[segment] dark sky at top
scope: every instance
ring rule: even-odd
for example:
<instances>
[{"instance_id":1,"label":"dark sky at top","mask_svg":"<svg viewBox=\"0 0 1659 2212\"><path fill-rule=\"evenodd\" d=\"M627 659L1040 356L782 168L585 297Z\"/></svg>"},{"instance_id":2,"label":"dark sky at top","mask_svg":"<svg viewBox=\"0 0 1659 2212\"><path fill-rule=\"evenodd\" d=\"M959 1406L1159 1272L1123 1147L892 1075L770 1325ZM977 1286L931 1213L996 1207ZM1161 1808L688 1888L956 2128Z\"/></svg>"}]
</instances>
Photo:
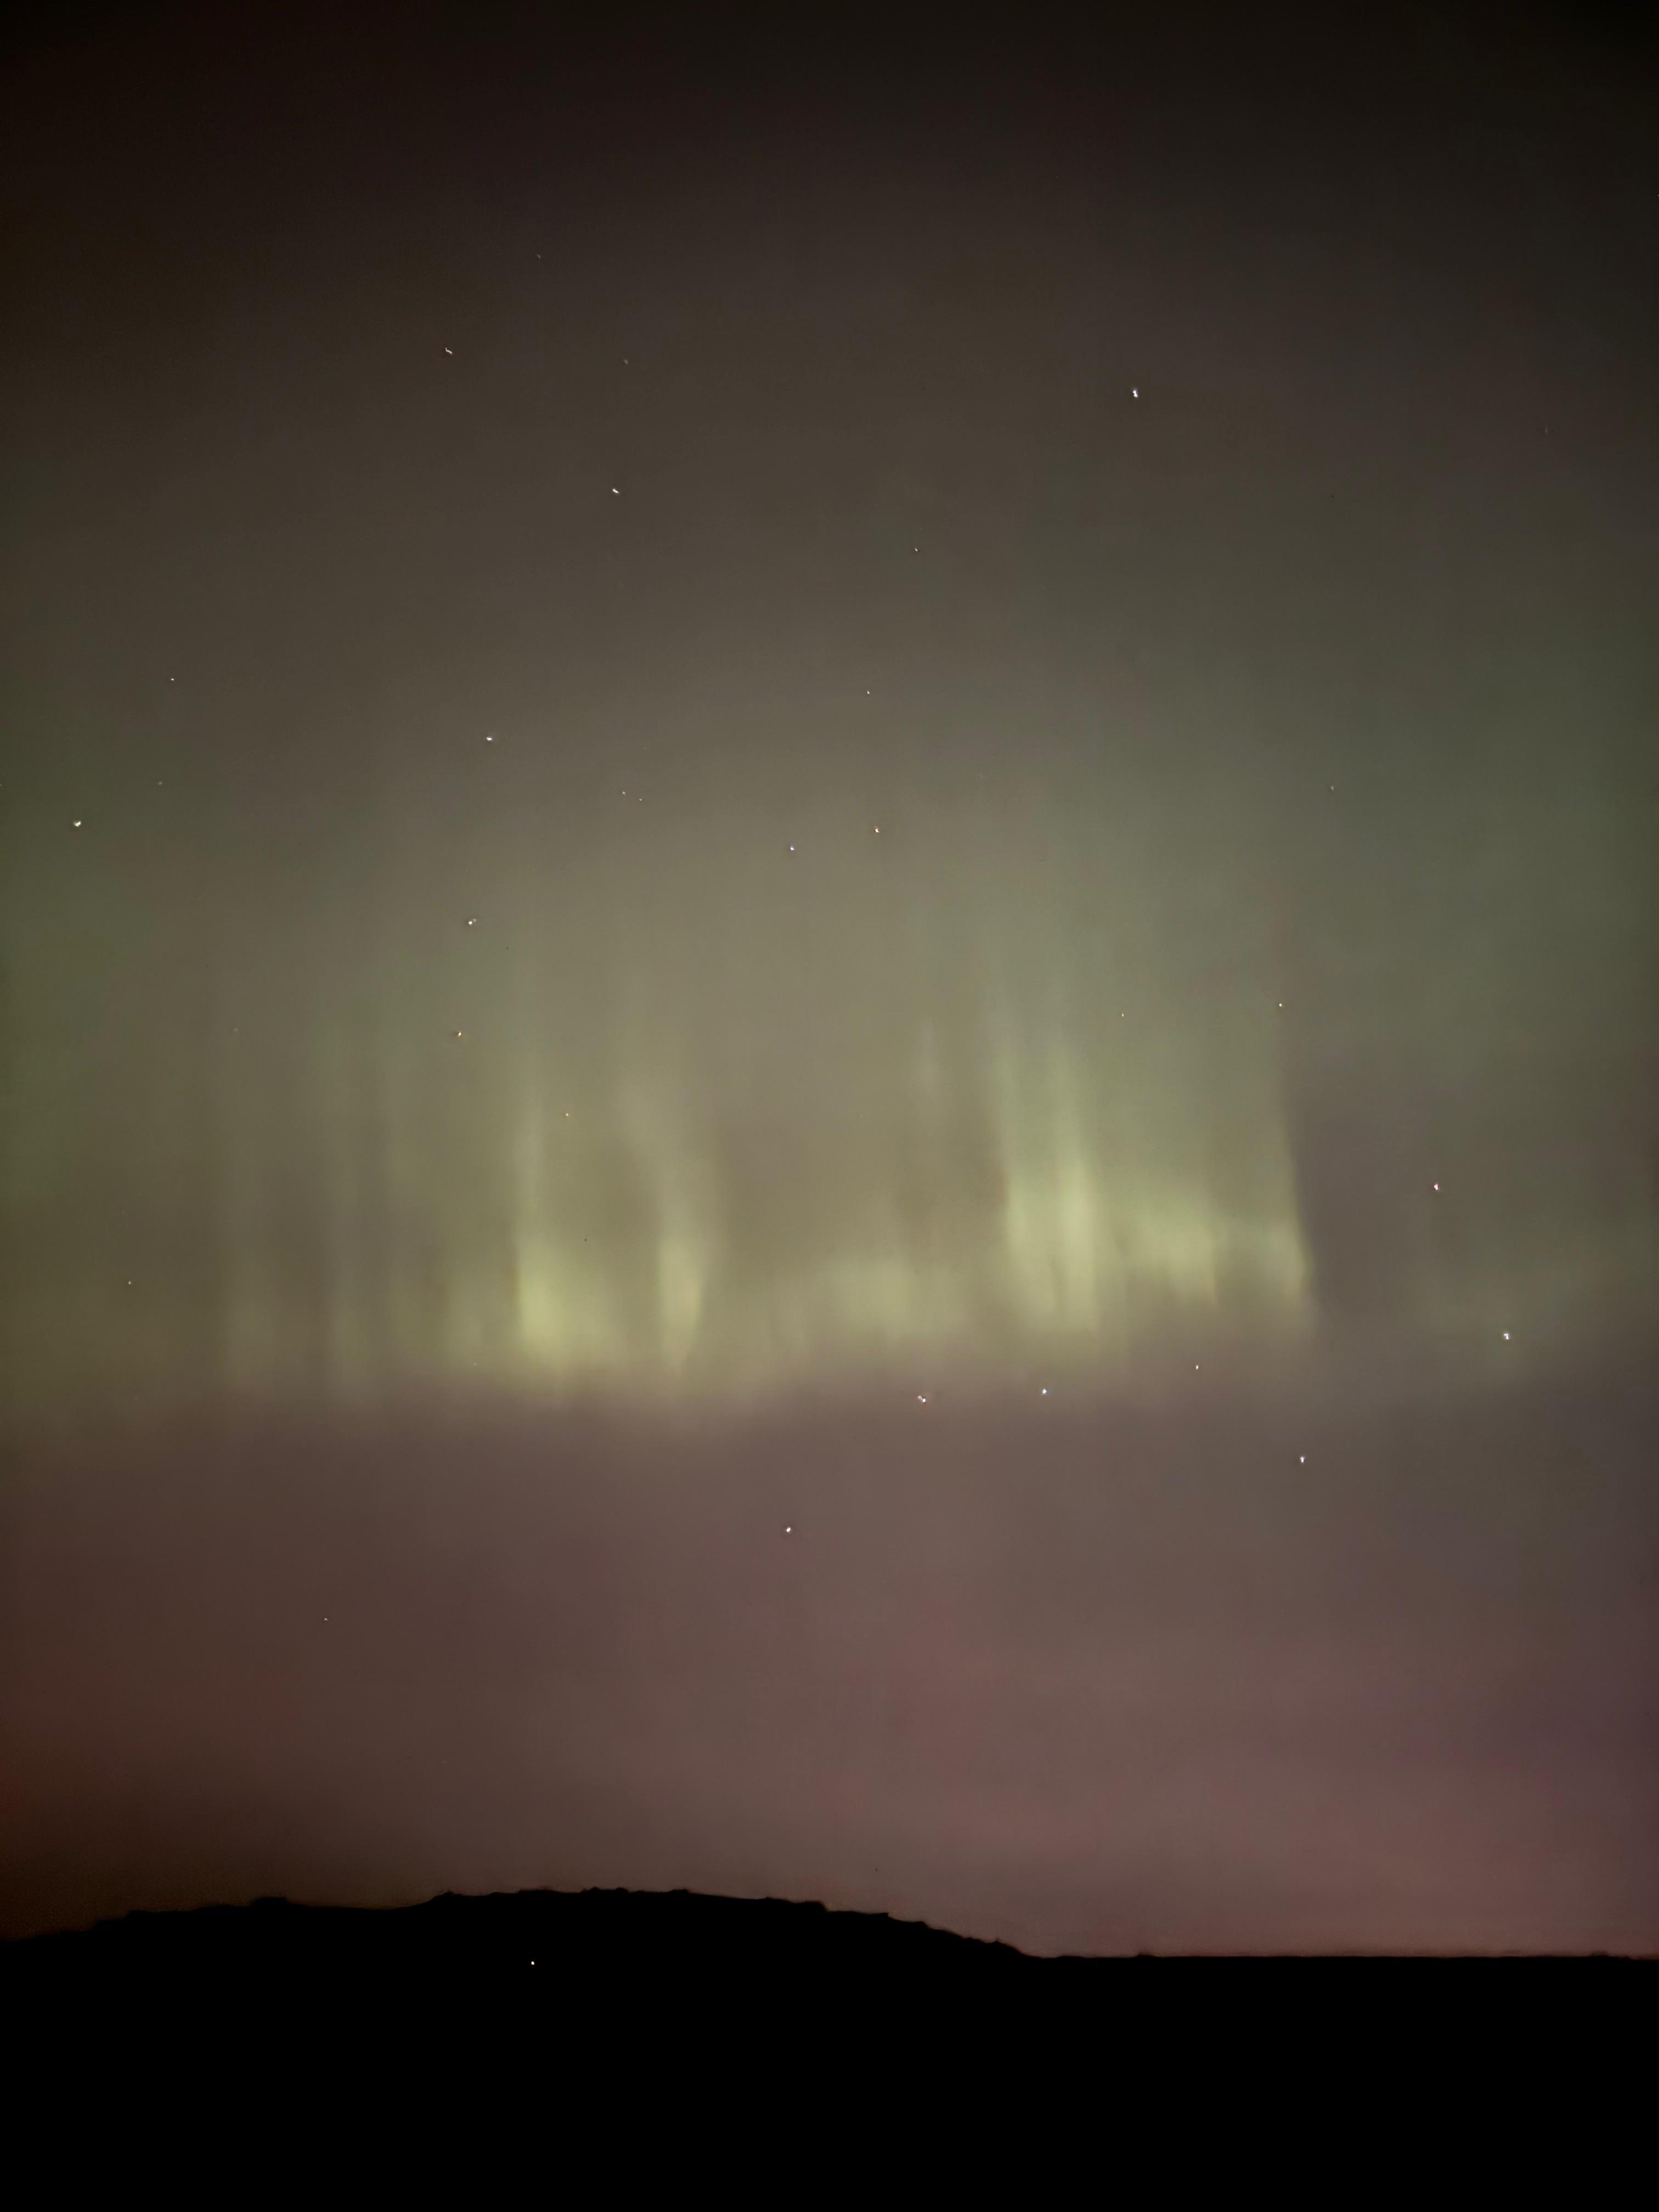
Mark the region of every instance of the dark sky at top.
<instances>
[{"instance_id":1,"label":"dark sky at top","mask_svg":"<svg viewBox=\"0 0 1659 2212\"><path fill-rule=\"evenodd\" d=\"M558 9L37 10L8 35L0 168L6 225L2 1273L16 1843L4 1870L7 1925L265 1887L376 1898L541 1881L695 1881L900 1907L1035 1944L1654 1942L1650 1457L1642 1371L1659 1320L1652 57L1633 13L1449 9L582 17ZM1586 1825L1565 1840L1523 1809L1566 1798ZM463 1814L443 1795L460 1740L477 1761Z\"/></svg>"}]
</instances>

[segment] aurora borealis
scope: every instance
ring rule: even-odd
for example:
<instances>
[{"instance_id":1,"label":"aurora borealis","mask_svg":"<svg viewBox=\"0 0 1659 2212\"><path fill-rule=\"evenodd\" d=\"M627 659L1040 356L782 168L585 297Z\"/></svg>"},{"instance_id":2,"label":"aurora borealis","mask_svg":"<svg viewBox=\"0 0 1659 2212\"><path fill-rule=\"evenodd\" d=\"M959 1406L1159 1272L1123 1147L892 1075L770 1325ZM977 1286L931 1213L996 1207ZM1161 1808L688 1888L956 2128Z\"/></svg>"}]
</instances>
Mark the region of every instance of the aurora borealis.
<instances>
[{"instance_id":1,"label":"aurora borealis","mask_svg":"<svg viewBox=\"0 0 1659 2212\"><path fill-rule=\"evenodd\" d=\"M1369 1437L1354 1528L1390 1513L1418 1465L1469 1466L1485 1516L1520 1403L1602 1405L1601 1376L1638 1373L1658 1322L1650 164L1613 48L1528 16L1501 49L1411 13L1334 49L1297 19L1174 37L1059 19L1012 55L886 30L812 58L782 29L619 36L350 10L21 36L5 161L23 313L5 372L10 468L0 902L6 969L3 1328L15 1589L64 1572L69 1618L107 1572L52 1548L52 1499L112 1498L176 1436L358 1436L382 1563L412 1542L389 1442L429 1413L474 1474L423 1475L494 1562L605 1518L605 1446L559 1444L547 1493L475 1462L532 1463L526 1437L650 1433L615 1500L690 1458L712 1526L729 1528L766 1463L836 1466L837 1436L879 1436L829 1483L854 1524L781 1671L827 1669L878 1582L875 1466L894 1467L896 1546L961 1517L890 1655L893 1680L992 1676L987 1745L1034 1678L990 1589L1004 1559L1112 1650L1124 1590L1079 1595L1060 1522L1123 1514L1171 1608L1220 1570L1179 1534L1284 1475L1227 1474L1224 1411L1275 1467L1306 1467L1305 1431ZM882 1884L830 1855L810 1876L744 1826L761 1753L726 1781L735 1857L658 1846L682 1784L547 1852L569 1878ZM1049 1942L1137 1941L1135 1915L1046 1900L1042 1828L1064 1760L1019 1783L1006 1895L906 1875L908 1899ZM483 1825L421 1855L296 1859L353 1894L537 1875L533 1818L497 1865ZM10 1917L190 1890L188 1848L60 1881L61 1840L10 1877ZM31 1835L77 1831L55 1744L98 1740L96 1669L73 1711L17 1692ZM1091 1422L1178 1462L1182 1508L1095 1498ZM684 1483L672 1510L700 1605L771 1614L746 1565L708 1564ZM1653 1891L1628 1887L1652 1806L1621 1799L1607 1926L1653 1935ZM296 1476L261 1476L271 1559L313 1559L338 1501L304 1519ZM1649 1653L1584 1665L1622 1715L1614 1778L1636 1771ZM1209 1714L1200 1632L1153 1667ZM1515 1478L1552 1528L1571 1475L1545 1459ZM1645 1558L1651 1505L1619 1485L1605 1510ZM131 1498L76 1510L137 1559ZM1284 1534L1282 1609L1328 1571ZM1363 1883L1308 1940L1366 1940ZM1522 1883L1497 1942L1559 1924ZM620 1567L606 1648L651 1610ZM1251 1908L1168 1924L1249 1944ZM729 1695L695 1636L666 1671ZM1610 1456L1635 1464L1634 1413L1620 1399ZM1453 1940L1401 1907L1387 1941ZM45 1680L33 1630L14 1649L15 1680ZM545 1601L580 1608L562 1553ZM1428 1425L1396 1466L1375 1439Z\"/></svg>"},{"instance_id":2,"label":"aurora borealis","mask_svg":"<svg viewBox=\"0 0 1659 2212\"><path fill-rule=\"evenodd\" d=\"M750 1395L809 1382L1054 1374L1121 1382L1211 1353L1274 1362L1362 1318L1377 1338L1448 1344L1478 1364L1509 1326L1532 1362L1561 1357L1586 1328L1641 1316L1653 1212L1640 1150L1583 1160L1584 1121L1607 1110L1577 1034L1525 1043L1526 1000L1549 1007L1571 961L1591 971L1619 953L1620 902L1558 889L1548 920L1517 911L1395 957L1391 1024L1352 954L1264 894L1292 845L1330 872L1349 838L1337 806L1375 805L1364 775L1276 835L1258 789L1152 798L1134 762L1093 764L1077 796L976 770L932 793L919 768L883 777L878 824L823 792L783 803L651 781L568 794L534 733L503 729L488 756L473 732L413 790L308 832L345 850L332 870L275 861L234 830L203 864L170 854L164 826L87 818L54 889L84 908L18 966L18 1010L41 1039L13 1155L14 1205L42 1224L40 1258L12 1332L33 1389L343 1396L477 1376L537 1395L598 1388ZM1366 1092L1367 1054L1402 1089L1460 1078L1480 1092L1395 1109ZM1415 905L1460 897L1451 860L1407 849ZM1590 818L1585 865L1631 868L1616 822ZM1554 823L1505 825L1543 870ZM1331 1219L1321 1148L1349 1146Z\"/></svg>"}]
</instances>

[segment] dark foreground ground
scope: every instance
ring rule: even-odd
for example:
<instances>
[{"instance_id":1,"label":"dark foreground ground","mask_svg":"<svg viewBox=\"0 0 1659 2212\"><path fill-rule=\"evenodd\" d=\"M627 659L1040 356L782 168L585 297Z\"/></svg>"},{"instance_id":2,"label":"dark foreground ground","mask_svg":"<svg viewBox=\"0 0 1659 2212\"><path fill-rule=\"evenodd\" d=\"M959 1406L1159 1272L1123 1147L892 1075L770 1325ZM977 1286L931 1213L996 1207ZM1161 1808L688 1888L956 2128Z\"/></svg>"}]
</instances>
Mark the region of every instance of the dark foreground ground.
<instances>
[{"instance_id":1,"label":"dark foreground ground","mask_svg":"<svg viewBox=\"0 0 1659 2212\"><path fill-rule=\"evenodd\" d=\"M1180 2167L1312 2173L1376 2179L1388 2168L1492 2171L1496 2130L1534 2177L1571 2182L1574 2201L1611 2202L1646 2096L1642 2027L1652 1970L1619 1958L1381 1960L1038 1956L884 1915L690 1893L536 1890L379 1910L308 1907L278 1899L125 1918L0 1944L0 2009L10 2029L13 2128L54 2172L85 2179L96 2158L216 2204L314 2193L381 2203L394 2186L463 2203L625 2199L659 2171L667 2189L768 2203L814 2202L837 2173L883 2202L896 2173L933 2203L957 2172L995 2202L1068 2203L1085 2167L1119 2153Z\"/></svg>"},{"instance_id":2,"label":"dark foreground ground","mask_svg":"<svg viewBox=\"0 0 1659 2212\"><path fill-rule=\"evenodd\" d=\"M1029 1999L1042 2008L1111 1984L1115 1996L1126 1972L1176 1973L1206 1963L1200 1960L1033 1958L1015 1949L882 1915L827 1911L822 1905L668 1893L543 1892L467 1898L448 1893L416 1906L381 1910L297 1905L279 1898L179 1913L136 1913L85 1929L21 1939L0 1948L0 1982L17 1996L28 1987L58 1991L85 1984L162 1988L209 1975L276 1984L295 1980L338 1988L401 1978L467 1974L545 1978L549 1990L663 1998L737 1984L795 1996L858 1996L886 1989L896 1995ZM1626 1987L1630 1962L1595 1956L1528 1963L1595 1970L1600 1993ZM1330 1968L1339 1960L1273 1962Z\"/></svg>"},{"instance_id":3,"label":"dark foreground ground","mask_svg":"<svg viewBox=\"0 0 1659 2212\"><path fill-rule=\"evenodd\" d=\"M0 1948L0 1976L12 1982L64 1983L82 1977L150 1980L218 1971L276 1978L319 1973L346 1978L403 1972L544 1973L550 1983L637 1987L653 1982L665 1993L682 1980L706 1988L712 1977L811 1983L901 1983L915 1987L1029 1987L1099 1972L1107 1961L1032 1959L1011 1948L878 1915L828 1911L819 1904L725 1899L693 1894L590 1891L576 1894L548 1892L465 1898L448 1893L416 1906L384 1910L303 1906L276 1899L181 1913L136 1913L89 1929L23 1939Z\"/></svg>"}]
</instances>

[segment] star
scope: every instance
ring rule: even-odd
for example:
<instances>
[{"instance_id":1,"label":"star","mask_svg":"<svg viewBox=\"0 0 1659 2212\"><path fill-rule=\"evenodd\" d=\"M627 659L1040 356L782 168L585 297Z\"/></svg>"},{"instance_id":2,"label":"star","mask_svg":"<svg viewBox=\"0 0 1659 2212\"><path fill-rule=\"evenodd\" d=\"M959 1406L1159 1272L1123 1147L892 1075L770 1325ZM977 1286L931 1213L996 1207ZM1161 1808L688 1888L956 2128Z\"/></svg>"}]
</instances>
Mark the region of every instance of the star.
<instances>
[{"instance_id":1,"label":"star","mask_svg":"<svg viewBox=\"0 0 1659 2212\"><path fill-rule=\"evenodd\" d=\"M485 744L493 744L494 740L493 733L486 733L484 738Z\"/></svg>"},{"instance_id":2,"label":"star","mask_svg":"<svg viewBox=\"0 0 1659 2212\"><path fill-rule=\"evenodd\" d=\"M72 828L77 830L82 826L82 821L79 818L76 818L72 823Z\"/></svg>"},{"instance_id":3,"label":"star","mask_svg":"<svg viewBox=\"0 0 1659 2212\"><path fill-rule=\"evenodd\" d=\"M613 496L619 496L619 488L613 486L611 489Z\"/></svg>"},{"instance_id":4,"label":"star","mask_svg":"<svg viewBox=\"0 0 1659 2212\"><path fill-rule=\"evenodd\" d=\"M466 926L470 928L477 926L477 917L468 917Z\"/></svg>"},{"instance_id":5,"label":"star","mask_svg":"<svg viewBox=\"0 0 1659 2212\"><path fill-rule=\"evenodd\" d=\"M917 1402L925 1406L927 1401L926 1395L918 1393Z\"/></svg>"},{"instance_id":6,"label":"star","mask_svg":"<svg viewBox=\"0 0 1659 2212\"><path fill-rule=\"evenodd\" d=\"M1047 1386L1043 1386L1041 1390L1040 1395L1046 1396L1049 1394Z\"/></svg>"},{"instance_id":7,"label":"star","mask_svg":"<svg viewBox=\"0 0 1659 2212\"><path fill-rule=\"evenodd\" d=\"M1437 1181L1431 1186L1432 1190L1437 1193L1441 1188Z\"/></svg>"},{"instance_id":8,"label":"star","mask_svg":"<svg viewBox=\"0 0 1659 2212\"><path fill-rule=\"evenodd\" d=\"M444 349L446 355L453 357L453 349L446 346Z\"/></svg>"},{"instance_id":9,"label":"star","mask_svg":"<svg viewBox=\"0 0 1659 2212\"><path fill-rule=\"evenodd\" d=\"M878 825L872 825L873 835L878 837L881 833Z\"/></svg>"},{"instance_id":10,"label":"star","mask_svg":"<svg viewBox=\"0 0 1659 2212\"><path fill-rule=\"evenodd\" d=\"M1506 1330L1502 1332L1503 1340L1506 1342L1510 1341L1510 1333Z\"/></svg>"},{"instance_id":11,"label":"star","mask_svg":"<svg viewBox=\"0 0 1659 2212\"><path fill-rule=\"evenodd\" d=\"M792 1527L790 1524L786 1524L783 1532L787 1536L793 1533Z\"/></svg>"},{"instance_id":12,"label":"star","mask_svg":"<svg viewBox=\"0 0 1659 2212\"><path fill-rule=\"evenodd\" d=\"M794 845L790 844L787 849L792 854L795 854L796 848Z\"/></svg>"},{"instance_id":13,"label":"star","mask_svg":"<svg viewBox=\"0 0 1659 2212\"><path fill-rule=\"evenodd\" d=\"M1305 1464L1306 1455L1299 1455L1299 1463Z\"/></svg>"},{"instance_id":14,"label":"star","mask_svg":"<svg viewBox=\"0 0 1659 2212\"><path fill-rule=\"evenodd\" d=\"M1137 399L1139 397L1138 388L1132 388L1132 396Z\"/></svg>"}]
</instances>

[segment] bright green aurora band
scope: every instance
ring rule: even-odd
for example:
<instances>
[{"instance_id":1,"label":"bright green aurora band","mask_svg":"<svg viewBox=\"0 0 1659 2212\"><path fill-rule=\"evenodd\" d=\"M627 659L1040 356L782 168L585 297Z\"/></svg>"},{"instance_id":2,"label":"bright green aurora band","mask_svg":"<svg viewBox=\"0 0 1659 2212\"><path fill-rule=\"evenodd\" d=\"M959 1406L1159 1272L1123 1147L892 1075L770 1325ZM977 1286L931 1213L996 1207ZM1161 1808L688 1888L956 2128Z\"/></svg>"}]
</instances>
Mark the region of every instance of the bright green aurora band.
<instances>
[{"instance_id":1,"label":"bright green aurora band","mask_svg":"<svg viewBox=\"0 0 1659 2212\"><path fill-rule=\"evenodd\" d=\"M5 1152L10 1403L21 1414L240 1395L358 1401L416 1385L730 1400L799 1387L1156 1386L1208 1363L1267 1372L1338 1346L1363 1364L1450 1346L1482 1374L1522 1347L1529 1364L1653 1315L1654 1164L1606 1070L1638 1018L1630 946L1640 872L1590 798L1534 793L1391 850L1386 793L1318 792L1279 814L1232 779L1064 779L966 768L947 789L897 777L865 802L716 775L574 781L533 727L456 738L458 799L430 766L397 768L331 828L198 809L184 832L140 799L15 842L9 889L15 1102ZM1376 894L1357 840L1318 805L1369 810Z\"/></svg>"}]
</instances>

